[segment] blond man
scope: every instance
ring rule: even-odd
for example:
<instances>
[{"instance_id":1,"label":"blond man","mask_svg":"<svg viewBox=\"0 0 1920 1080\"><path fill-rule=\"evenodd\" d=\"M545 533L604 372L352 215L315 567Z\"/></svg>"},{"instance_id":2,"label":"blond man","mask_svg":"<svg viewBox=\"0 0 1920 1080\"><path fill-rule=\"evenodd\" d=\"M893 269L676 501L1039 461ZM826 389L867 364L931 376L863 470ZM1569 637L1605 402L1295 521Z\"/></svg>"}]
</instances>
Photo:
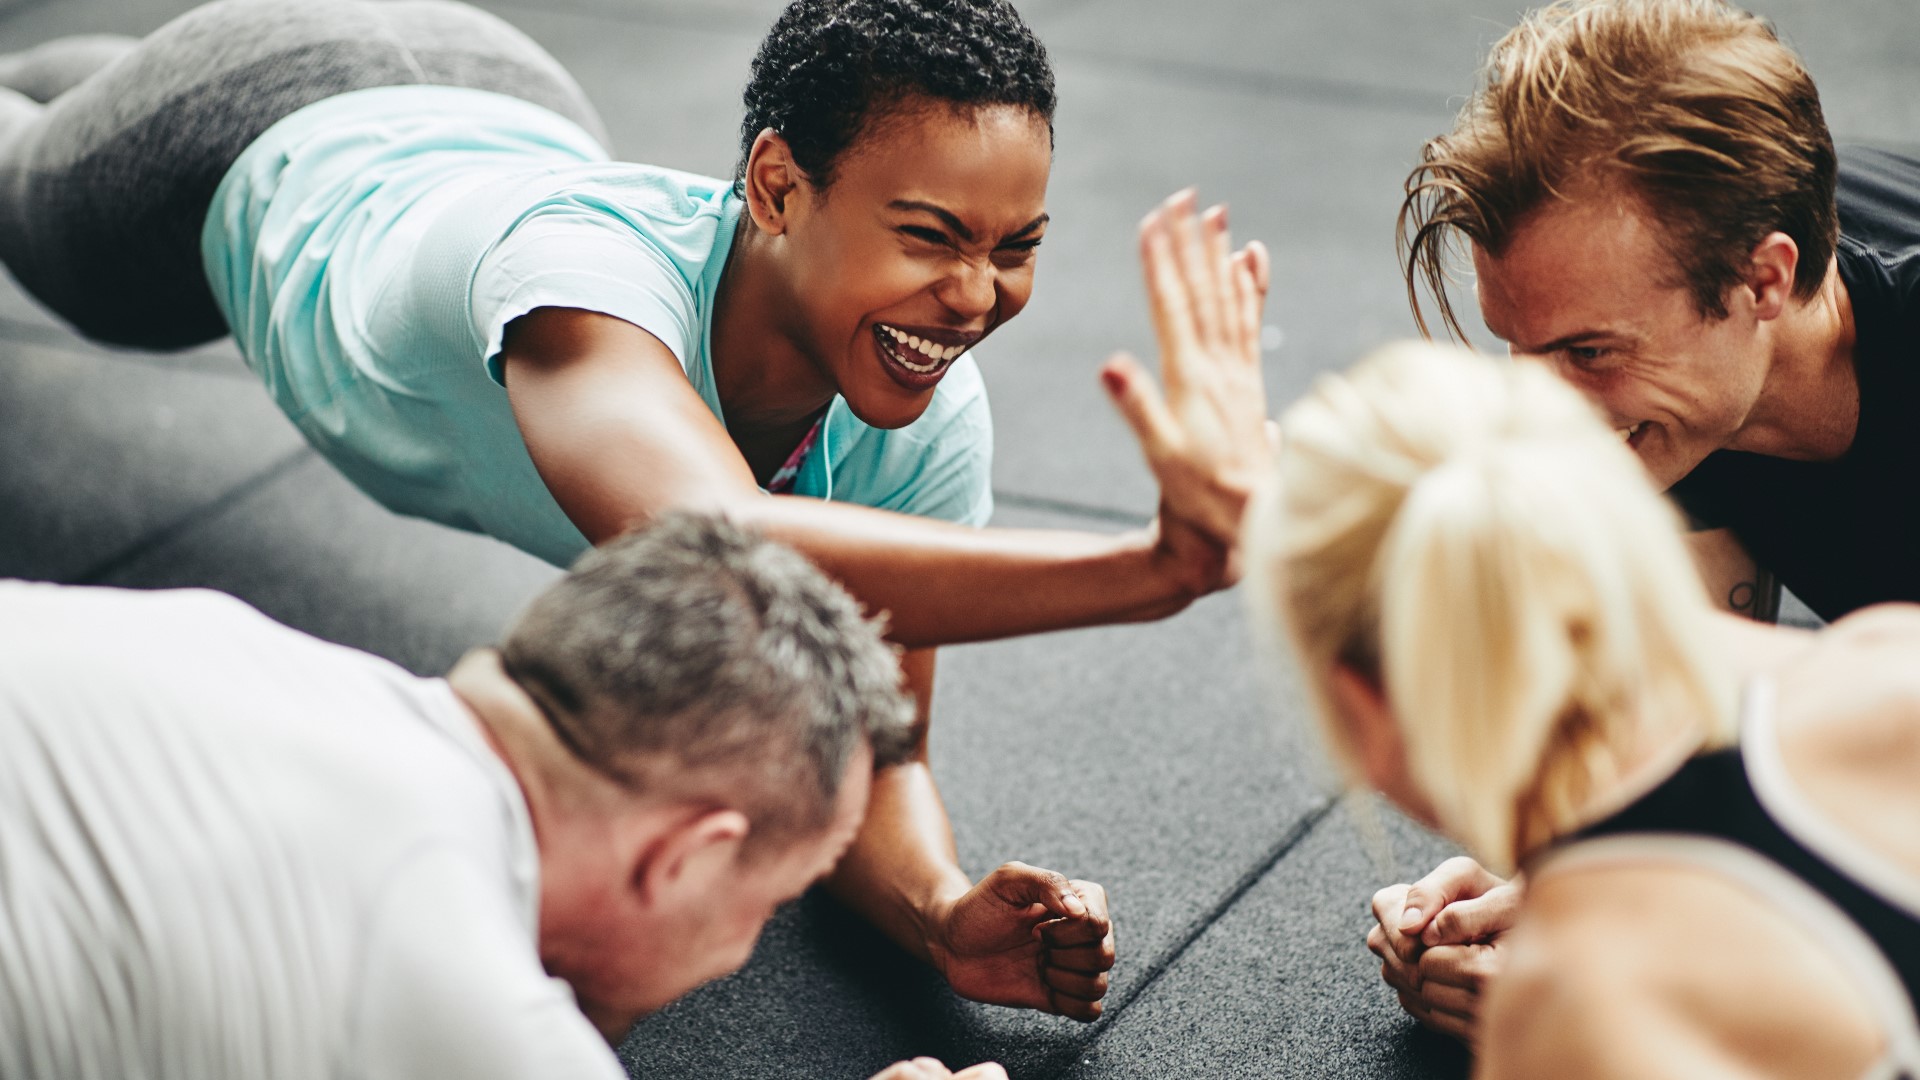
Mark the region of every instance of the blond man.
<instances>
[{"instance_id":1,"label":"blond man","mask_svg":"<svg viewBox=\"0 0 1920 1080\"><path fill-rule=\"evenodd\" d=\"M1920 516L1908 480L1920 466L1920 427L1908 419L1920 396L1920 159L1870 149L1835 151L1810 74L1764 20L1718 0L1568 0L1531 13L1493 48L1479 86L1449 132L1430 141L1409 179L1401 216L1404 268L1417 319L1462 332L1447 285L1457 262L1470 260L1481 319L1515 354L1540 358L1592 398L1658 481L1695 520L1694 549L1712 592L1731 609L1770 621L1782 583L1828 620L1877 601L1920 599ZM1500 968L1500 937L1517 907L1518 888L1459 858L1413 886L1395 885L1376 894L1369 944L1408 1011L1430 1025L1470 1040L1482 987Z\"/></svg>"}]
</instances>

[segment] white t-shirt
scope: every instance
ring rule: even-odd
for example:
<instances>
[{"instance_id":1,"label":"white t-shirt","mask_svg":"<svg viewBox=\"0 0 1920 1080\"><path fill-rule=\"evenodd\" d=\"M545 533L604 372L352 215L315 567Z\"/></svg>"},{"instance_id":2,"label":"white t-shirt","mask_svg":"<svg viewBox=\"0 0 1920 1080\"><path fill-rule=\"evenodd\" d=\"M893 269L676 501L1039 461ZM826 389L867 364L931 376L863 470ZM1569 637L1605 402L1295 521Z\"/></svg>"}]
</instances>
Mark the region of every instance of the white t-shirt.
<instances>
[{"instance_id":1,"label":"white t-shirt","mask_svg":"<svg viewBox=\"0 0 1920 1080\"><path fill-rule=\"evenodd\" d=\"M538 852L519 786L444 681L420 679L387 662L283 628L235 599L204 591L146 593L0 582L0 1079L141 1078L189 1080L333 1078L622 1078L616 1058L537 958Z\"/></svg>"}]
</instances>

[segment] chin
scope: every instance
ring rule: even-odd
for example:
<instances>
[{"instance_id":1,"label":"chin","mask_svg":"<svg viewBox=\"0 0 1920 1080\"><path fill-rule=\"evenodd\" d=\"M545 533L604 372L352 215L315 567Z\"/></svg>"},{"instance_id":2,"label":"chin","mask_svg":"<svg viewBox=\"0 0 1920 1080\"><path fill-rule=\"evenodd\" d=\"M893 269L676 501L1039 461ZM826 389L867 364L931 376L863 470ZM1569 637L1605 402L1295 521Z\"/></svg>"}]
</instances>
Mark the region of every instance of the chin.
<instances>
[{"instance_id":1,"label":"chin","mask_svg":"<svg viewBox=\"0 0 1920 1080\"><path fill-rule=\"evenodd\" d=\"M889 387L878 393L847 392L844 388L841 393L853 415L863 423L876 429L891 430L902 428L918 420L931 404L933 396L931 391L909 396L897 389Z\"/></svg>"}]
</instances>

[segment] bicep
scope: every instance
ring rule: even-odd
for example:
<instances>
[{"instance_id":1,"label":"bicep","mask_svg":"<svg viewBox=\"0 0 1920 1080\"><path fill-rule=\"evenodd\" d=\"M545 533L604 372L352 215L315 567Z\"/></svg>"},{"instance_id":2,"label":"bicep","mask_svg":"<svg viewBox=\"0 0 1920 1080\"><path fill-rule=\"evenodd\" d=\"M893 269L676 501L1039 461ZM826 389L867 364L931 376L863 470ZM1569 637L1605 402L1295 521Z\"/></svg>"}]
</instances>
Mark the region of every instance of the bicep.
<instances>
[{"instance_id":1,"label":"bicep","mask_svg":"<svg viewBox=\"0 0 1920 1080\"><path fill-rule=\"evenodd\" d=\"M503 343L502 370L515 418L536 468L563 510L593 544L601 543L661 513L676 510L722 511L740 499L760 497L758 486L736 447L688 380L672 352L649 332L617 318L574 309L540 308L512 322Z\"/></svg>"},{"instance_id":2,"label":"bicep","mask_svg":"<svg viewBox=\"0 0 1920 1080\"><path fill-rule=\"evenodd\" d=\"M576 1007L566 987L543 972L528 934L496 884L453 852L432 852L413 861L386 890L369 922L357 1003L354 1042L361 1074L371 1080L402 1080L431 1075L461 1076L481 1080L619 1080L623 1072L609 1048Z\"/></svg>"}]
</instances>

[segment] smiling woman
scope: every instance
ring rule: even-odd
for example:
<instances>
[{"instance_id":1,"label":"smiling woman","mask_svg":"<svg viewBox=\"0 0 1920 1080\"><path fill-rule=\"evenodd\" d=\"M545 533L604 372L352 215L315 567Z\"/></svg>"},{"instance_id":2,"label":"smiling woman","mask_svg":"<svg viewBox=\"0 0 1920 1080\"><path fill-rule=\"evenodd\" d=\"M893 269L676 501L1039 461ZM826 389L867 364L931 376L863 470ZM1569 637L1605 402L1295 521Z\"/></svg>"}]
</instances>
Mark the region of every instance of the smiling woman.
<instances>
[{"instance_id":1,"label":"smiling woman","mask_svg":"<svg viewBox=\"0 0 1920 1080\"><path fill-rule=\"evenodd\" d=\"M393 510L493 536L557 564L669 512L718 511L795 547L886 618L920 708L919 753L876 776L868 822L833 881L840 894L969 997L1089 1019L1098 1016L1114 949L1101 887L1011 862L976 885L960 870L924 744L935 645L1169 615L1228 580L1240 509L1266 446L1256 338L1267 272L1263 248L1232 254L1222 210L1196 219L1190 194L1153 214L1142 234L1170 378L1164 403L1130 361L1109 366L1108 387L1143 440L1164 496L1157 520L1126 536L988 529L992 432L984 388L968 351L1025 307L1045 229L1055 93L1045 50L1005 0L794 0L764 40L747 87L740 167L732 181L608 160L595 113L557 62L500 20L446 0L219 0L138 41L57 43L0 65L0 72L33 72L34 98L0 88L0 255L28 289L90 337L148 348L179 348L232 332L247 361L308 440L363 490ZM1201 281L1233 304L1195 316L1182 282Z\"/></svg>"}]
</instances>

